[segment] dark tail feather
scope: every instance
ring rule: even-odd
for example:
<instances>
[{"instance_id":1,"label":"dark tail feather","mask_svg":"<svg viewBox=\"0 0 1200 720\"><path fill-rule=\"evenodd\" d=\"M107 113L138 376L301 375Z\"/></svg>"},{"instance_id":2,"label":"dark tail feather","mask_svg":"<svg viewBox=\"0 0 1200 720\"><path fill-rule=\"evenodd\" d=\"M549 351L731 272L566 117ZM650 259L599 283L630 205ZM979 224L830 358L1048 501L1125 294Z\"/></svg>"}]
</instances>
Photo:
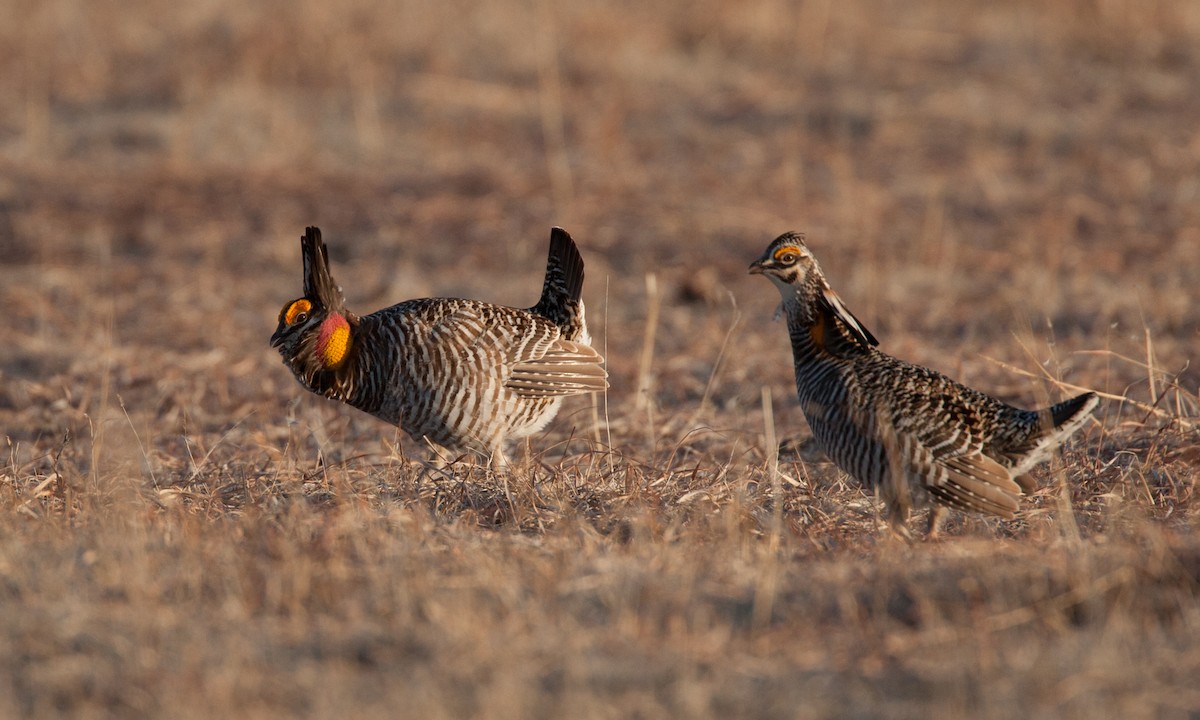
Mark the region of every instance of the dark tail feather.
<instances>
[{"instance_id":1,"label":"dark tail feather","mask_svg":"<svg viewBox=\"0 0 1200 720\"><path fill-rule=\"evenodd\" d=\"M1088 392L1051 406L1048 411L1053 427L1058 428L1070 423L1080 416L1084 416L1090 413L1098 402L1098 398L1094 392Z\"/></svg>"},{"instance_id":2,"label":"dark tail feather","mask_svg":"<svg viewBox=\"0 0 1200 720\"><path fill-rule=\"evenodd\" d=\"M1003 449L1013 464L1012 471L1014 476L1018 476L1018 483L1025 492L1032 492L1033 480L1026 478L1020 478L1040 462L1046 460L1054 449L1082 427L1101 400L1094 392L1086 392L1032 414L1030 432L1025 440L1012 448Z\"/></svg>"},{"instance_id":3,"label":"dark tail feather","mask_svg":"<svg viewBox=\"0 0 1200 720\"><path fill-rule=\"evenodd\" d=\"M1037 464L1047 459L1054 450L1082 427L1099 402L1099 397L1092 391L1035 412L1016 410L1017 415L1024 416L1023 422L1027 424L1025 433L1009 444L991 448L994 452L1004 455L1012 473L1025 493L1032 493L1036 488L1036 481L1026 474Z\"/></svg>"},{"instance_id":4,"label":"dark tail feather","mask_svg":"<svg viewBox=\"0 0 1200 720\"><path fill-rule=\"evenodd\" d=\"M583 260L571 236L563 228L553 227L551 234L545 280L542 295L535 309L547 315L553 316L561 313L569 302L578 302L581 298L584 275L584 265Z\"/></svg>"}]
</instances>

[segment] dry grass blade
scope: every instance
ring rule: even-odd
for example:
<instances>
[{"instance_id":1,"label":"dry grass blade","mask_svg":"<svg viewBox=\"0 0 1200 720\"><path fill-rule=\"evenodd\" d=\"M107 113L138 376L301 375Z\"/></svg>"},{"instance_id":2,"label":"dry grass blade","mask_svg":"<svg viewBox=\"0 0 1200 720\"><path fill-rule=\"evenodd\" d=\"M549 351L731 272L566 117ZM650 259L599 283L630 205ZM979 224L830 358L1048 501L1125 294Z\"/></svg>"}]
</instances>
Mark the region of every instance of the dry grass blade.
<instances>
[{"instance_id":1,"label":"dry grass blade","mask_svg":"<svg viewBox=\"0 0 1200 720\"><path fill-rule=\"evenodd\" d=\"M1101 398L1122 402L1144 411L1149 415L1165 419L1171 422L1176 423L1188 430L1194 430L1199 427L1196 421L1175 415L1153 405L1132 399L1125 395L1119 395L1096 390L1083 386L1052 378L1044 372L1041 376L992 357L983 354L983 358L1007 371L1021 376L1034 379L1046 379L1060 389L1069 392L1094 392ZM1105 351L1096 351L1102 353Z\"/></svg>"}]
</instances>

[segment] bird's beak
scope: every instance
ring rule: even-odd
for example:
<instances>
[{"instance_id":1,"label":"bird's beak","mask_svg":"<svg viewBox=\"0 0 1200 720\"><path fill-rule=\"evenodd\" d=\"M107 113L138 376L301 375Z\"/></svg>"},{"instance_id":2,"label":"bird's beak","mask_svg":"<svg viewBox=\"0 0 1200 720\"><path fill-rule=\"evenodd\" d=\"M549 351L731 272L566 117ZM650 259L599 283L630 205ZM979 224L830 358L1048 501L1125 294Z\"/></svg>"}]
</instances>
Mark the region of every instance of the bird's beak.
<instances>
[{"instance_id":1,"label":"bird's beak","mask_svg":"<svg viewBox=\"0 0 1200 720\"><path fill-rule=\"evenodd\" d=\"M763 274L766 272L768 259L764 258L760 258L749 265L748 274Z\"/></svg>"},{"instance_id":2,"label":"bird's beak","mask_svg":"<svg viewBox=\"0 0 1200 720\"><path fill-rule=\"evenodd\" d=\"M283 336L283 327L280 327L273 333L270 339L270 346L277 349L282 342Z\"/></svg>"}]
</instances>

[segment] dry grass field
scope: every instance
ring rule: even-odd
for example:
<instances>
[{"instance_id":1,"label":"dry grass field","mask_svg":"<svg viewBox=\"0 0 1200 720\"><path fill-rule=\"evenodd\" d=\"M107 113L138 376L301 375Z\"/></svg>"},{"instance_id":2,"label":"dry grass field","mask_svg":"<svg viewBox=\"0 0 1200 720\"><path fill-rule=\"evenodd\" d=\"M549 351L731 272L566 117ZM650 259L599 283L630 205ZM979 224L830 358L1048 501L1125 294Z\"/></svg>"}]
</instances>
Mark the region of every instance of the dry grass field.
<instances>
[{"instance_id":1,"label":"dry grass field","mask_svg":"<svg viewBox=\"0 0 1200 720\"><path fill-rule=\"evenodd\" d=\"M1172 0L555 2L0 0L0 386L0 717L122 718L960 718L1200 718L1200 356L1200 3ZM589 266L585 294L595 342L608 356L612 387L604 398L570 400L504 483L464 459L442 470L421 445L367 416L305 392L266 344L282 304L300 293L299 235L321 225L352 309L365 312L414 296L456 295L529 306L539 293L549 227L558 223L576 236ZM777 233L802 229L841 296L890 352L1027 407L1093 388L1106 398L1011 522L953 514L941 541L906 544L886 531L874 500L808 448L775 290L745 268ZM769 425L786 445L773 475Z\"/></svg>"}]
</instances>

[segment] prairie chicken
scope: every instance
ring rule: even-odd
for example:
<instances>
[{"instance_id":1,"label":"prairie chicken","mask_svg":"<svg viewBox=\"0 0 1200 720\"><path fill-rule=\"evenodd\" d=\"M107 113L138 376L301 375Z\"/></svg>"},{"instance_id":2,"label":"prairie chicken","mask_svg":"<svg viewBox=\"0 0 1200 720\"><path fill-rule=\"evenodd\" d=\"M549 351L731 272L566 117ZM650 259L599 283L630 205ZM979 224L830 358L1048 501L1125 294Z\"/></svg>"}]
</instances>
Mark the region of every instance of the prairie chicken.
<instances>
[{"instance_id":1,"label":"prairie chicken","mask_svg":"<svg viewBox=\"0 0 1200 720\"><path fill-rule=\"evenodd\" d=\"M901 361L876 349L878 341L844 305L830 286L801 234L787 233L775 239L760 258L750 265L749 273L765 275L780 291L792 347L798 399L818 444L841 469L883 497L893 529L908 537L906 521L913 502L936 501L930 516L929 536L936 535L943 506L1010 518L1018 508L1018 496L1036 487L1026 474L1083 424L1099 401L1094 393L1086 393L1039 411L1018 409L956 382L935 371Z\"/></svg>"},{"instance_id":2,"label":"prairie chicken","mask_svg":"<svg viewBox=\"0 0 1200 720\"><path fill-rule=\"evenodd\" d=\"M490 456L494 467L505 467L504 441L536 433L554 417L564 396L600 391L608 386L602 357L590 345L581 293L584 276L582 257L566 230L552 229L545 281L540 301L529 310L454 298L413 299L361 317L346 309L343 293L330 274L327 252L318 228L309 227L301 241L304 271L304 296L284 305L271 341L301 384L317 394L344 402L405 430L408 434L454 451L467 450Z\"/></svg>"}]
</instances>

